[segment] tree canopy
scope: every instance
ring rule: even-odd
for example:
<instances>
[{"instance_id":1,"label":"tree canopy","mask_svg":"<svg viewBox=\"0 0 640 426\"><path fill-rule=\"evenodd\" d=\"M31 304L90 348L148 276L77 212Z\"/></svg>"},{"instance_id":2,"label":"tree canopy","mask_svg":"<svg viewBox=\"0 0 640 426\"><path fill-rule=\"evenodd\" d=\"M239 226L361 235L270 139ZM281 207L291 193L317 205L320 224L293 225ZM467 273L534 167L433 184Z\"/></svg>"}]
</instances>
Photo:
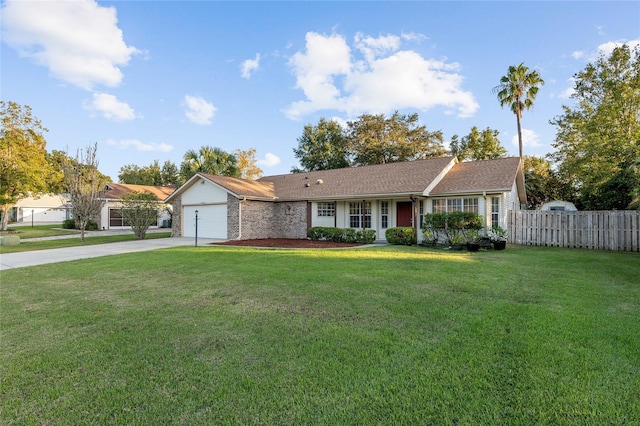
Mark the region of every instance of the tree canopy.
<instances>
[{"instance_id":1,"label":"tree canopy","mask_svg":"<svg viewBox=\"0 0 640 426\"><path fill-rule=\"evenodd\" d=\"M443 136L441 131L429 132L425 125L420 125L417 113L405 115L395 112L391 117L387 118L383 115L373 115L367 114L361 115L357 121L348 122L347 137L352 157L352 163L357 166L408 161L442 156L447 153L443 145Z\"/></svg>"},{"instance_id":2,"label":"tree canopy","mask_svg":"<svg viewBox=\"0 0 640 426\"><path fill-rule=\"evenodd\" d=\"M263 172L261 168L258 167L256 157L255 159L256 152L256 148L251 148L245 151L239 149L235 151L236 163L237 168L238 172L238 176L245 179L255 180L261 177Z\"/></svg>"},{"instance_id":3,"label":"tree canopy","mask_svg":"<svg viewBox=\"0 0 640 426\"><path fill-rule=\"evenodd\" d=\"M300 162L302 169L296 169L292 171L306 171L319 170L407 161L442 156L447 153L443 145L443 137L441 131L429 132L425 125L420 125L418 114L404 115L397 112L388 118L381 114L377 115L363 114L357 120L347 122L346 128L341 127L336 121L327 121L323 117L316 126L307 125L298 141L298 148L293 151Z\"/></svg>"},{"instance_id":4,"label":"tree canopy","mask_svg":"<svg viewBox=\"0 0 640 426\"><path fill-rule=\"evenodd\" d=\"M183 183L199 172L209 173L215 175L238 177L239 175L235 156L217 147L203 146L198 151L192 150L188 150L185 154L180 169L180 174Z\"/></svg>"},{"instance_id":5,"label":"tree canopy","mask_svg":"<svg viewBox=\"0 0 640 426\"><path fill-rule=\"evenodd\" d=\"M299 159L302 170L294 169L291 171L312 171L344 168L349 166L349 152L345 135L342 128L338 122L321 118L316 126L309 124L305 125L302 136L297 139L298 143L298 147L293 149L295 157Z\"/></svg>"},{"instance_id":6,"label":"tree canopy","mask_svg":"<svg viewBox=\"0 0 640 426\"><path fill-rule=\"evenodd\" d=\"M0 230L7 230L9 209L21 199L50 191L49 182L59 181L59 173L51 166L46 150L46 143L43 133L48 131L42 125L39 119L33 116L31 108L27 105L23 106L11 101L6 102L0 100L0 208L2 215Z\"/></svg>"},{"instance_id":7,"label":"tree canopy","mask_svg":"<svg viewBox=\"0 0 640 426\"><path fill-rule=\"evenodd\" d=\"M470 133L459 140L458 135L454 135L450 143L450 150L452 155L457 157L458 161L471 160L485 160L499 158L507 156L507 150L501 144L498 138L499 130L493 130L488 127L485 130L481 131L475 126L471 128Z\"/></svg>"},{"instance_id":8,"label":"tree canopy","mask_svg":"<svg viewBox=\"0 0 640 426\"><path fill-rule=\"evenodd\" d=\"M151 165L141 167L134 164L129 164L121 167L118 176L118 182L126 184L132 184L154 186L163 186L178 185L182 183L179 174L178 169L174 163L166 160L161 168L158 160L154 160Z\"/></svg>"},{"instance_id":9,"label":"tree canopy","mask_svg":"<svg viewBox=\"0 0 640 426\"><path fill-rule=\"evenodd\" d=\"M572 106L563 106L563 114L554 118L551 123L557 126L554 152L548 156L557 163L559 173L565 181L574 182L579 191L581 207L592 210L623 209L636 207L635 199L640 191L640 178L637 165L640 153L640 49L631 50L626 44L614 49L610 55L601 54L599 58L574 76L574 92L571 97L576 103Z\"/></svg>"},{"instance_id":10,"label":"tree canopy","mask_svg":"<svg viewBox=\"0 0 640 426\"><path fill-rule=\"evenodd\" d=\"M501 77L499 85L493 88L493 92L497 95L501 107L508 106L516 116L519 145L519 156L523 159L523 146L521 125L522 113L532 107L540 86L544 85L544 81L537 71L528 71L530 70L522 63L516 66L510 66L506 75Z\"/></svg>"}]
</instances>

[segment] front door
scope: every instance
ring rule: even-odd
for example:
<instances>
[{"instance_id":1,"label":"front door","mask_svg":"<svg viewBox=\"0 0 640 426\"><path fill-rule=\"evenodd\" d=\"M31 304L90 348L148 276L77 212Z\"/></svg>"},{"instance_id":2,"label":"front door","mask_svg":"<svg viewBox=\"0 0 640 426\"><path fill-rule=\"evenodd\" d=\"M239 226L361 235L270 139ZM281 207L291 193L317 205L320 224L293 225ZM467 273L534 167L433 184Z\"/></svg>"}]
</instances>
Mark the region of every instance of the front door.
<instances>
[{"instance_id":1,"label":"front door","mask_svg":"<svg viewBox=\"0 0 640 426\"><path fill-rule=\"evenodd\" d=\"M412 219L412 202L397 202L397 222L396 226L401 227L409 227L413 226Z\"/></svg>"}]
</instances>

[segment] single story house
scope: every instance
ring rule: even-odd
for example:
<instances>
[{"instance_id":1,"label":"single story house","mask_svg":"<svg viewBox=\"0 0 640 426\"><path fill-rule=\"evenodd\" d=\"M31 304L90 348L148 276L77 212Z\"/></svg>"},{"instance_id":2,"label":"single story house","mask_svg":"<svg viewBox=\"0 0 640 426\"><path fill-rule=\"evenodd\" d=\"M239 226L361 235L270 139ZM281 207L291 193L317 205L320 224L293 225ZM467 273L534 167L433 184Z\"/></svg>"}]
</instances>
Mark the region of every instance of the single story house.
<instances>
[{"instance_id":1,"label":"single story house","mask_svg":"<svg viewBox=\"0 0 640 426\"><path fill-rule=\"evenodd\" d=\"M16 204L9 212L9 220L18 223L61 223L65 220L70 218L69 203L69 198L67 194L54 195L52 194L43 194L35 197L29 197L19 200Z\"/></svg>"},{"instance_id":2,"label":"single story house","mask_svg":"<svg viewBox=\"0 0 640 426\"><path fill-rule=\"evenodd\" d=\"M164 207L167 207L163 201L175 191L175 187L137 185L130 184L107 183L101 197L104 201L97 227L104 230L109 229L129 229L130 227L122 216L120 211L121 207L120 199L125 195L134 192L141 192L155 195L160 205L160 214L157 222L149 228L157 228L168 227L171 216L169 211Z\"/></svg>"},{"instance_id":3,"label":"single story house","mask_svg":"<svg viewBox=\"0 0 640 426\"><path fill-rule=\"evenodd\" d=\"M386 229L399 226L412 226L419 229L424 213L462 210L476 212L483 216L487 227L498 225L506 227L507 211L520 209L526 202L522 163L518 157L482 161L458 162L455 157L441 157L414 161L261 177L255 181L203 173L196 174L164 201L173 205L172 235L194 237L198 237L227 240L265 238L306 238L308 228L318 226L375 230L377 241L384 241Z\"/></svg>"}]
</instances>

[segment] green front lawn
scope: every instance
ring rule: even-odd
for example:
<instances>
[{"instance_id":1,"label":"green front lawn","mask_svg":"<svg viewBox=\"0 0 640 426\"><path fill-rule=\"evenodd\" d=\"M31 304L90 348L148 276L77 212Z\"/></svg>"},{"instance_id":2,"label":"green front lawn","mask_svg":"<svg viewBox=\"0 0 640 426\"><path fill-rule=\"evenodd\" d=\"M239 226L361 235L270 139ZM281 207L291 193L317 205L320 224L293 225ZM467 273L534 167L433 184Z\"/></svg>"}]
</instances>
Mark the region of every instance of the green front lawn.
<instances>
[{"instance_id":1,"label":"green front lawn","mask_svg":"<svg viewBox=\"0 0 640 426\"><path fill-rule=\"evenodd\" d=\"M211 246L175 248L3 271L0 313L2 336L0 367L1 425L50 424L420 424L519 425L542 424L616 425L636 424L640 416L640 255L628 253L509 246L505 252L456 253L413 247L381 247L343 250L274 250Z\"/></svg>"},{"instance_id":2,"label":"green front lawn","mask_svg":"<svg viewBox=\"0 0 640 426\"><path fill-rule=\"evenodd\" d=\"M21 225L12 224L8 228L7 230L17 232L21 239L30 238L39 238L75 234L79 234L80 230L63 229L61 224L33 225L35 226L21 224Z\"/></svg>"},{"instance_id":3,"label":"green front lawn","mask_svg":"<svg viewBox=\"0 0 640 426\"><path fill-rule=\"evenodd\" d=\"M80 236L61 239L37 241L21 241L19 245L12 246L6 245L0 245L0 254L15 253L20 252L42 250L71 247L110 243L138 240L134 233L123 234L85 237L84 241L80 241ZM167 238L171 236L171 232L154 232L146 234L145 239Z\"/></svg>"}]
</instances>

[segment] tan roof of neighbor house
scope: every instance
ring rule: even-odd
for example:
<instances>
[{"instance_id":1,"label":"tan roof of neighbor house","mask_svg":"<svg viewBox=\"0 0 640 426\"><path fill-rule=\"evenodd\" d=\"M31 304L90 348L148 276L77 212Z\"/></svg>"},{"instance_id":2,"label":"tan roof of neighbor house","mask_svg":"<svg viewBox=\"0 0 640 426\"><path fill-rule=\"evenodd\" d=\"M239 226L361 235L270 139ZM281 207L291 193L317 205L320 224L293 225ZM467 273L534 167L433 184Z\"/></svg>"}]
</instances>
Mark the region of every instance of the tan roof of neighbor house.
<instances>
[{"instance_id":1,"label":"tan roof of neighbor house","mask_svg":"<svg viewBox=\"0 0 640 426\"><path fill-rule=\"evenodd\" d=\"M520 163L520 157L511 157L491 160L478 161L457 163L433 189L430 195L442 195L468 192L497 191L507 191L511 189L516 179L521 179L521 173L519 173Z\"/></svg>"},{"instance_id":2,"label":"tan roof of neighbor house","mask_svg":"<svg viewBox=\"0 0 640 426\"><path fill-rule=\"evenodd\" d=\"M262 198L269 199L275 199L275 195L272 183L224 176L215 175L204 173L198 173L200 175L224 188L234 194L240 197Z\"/></svg>"},{"instance_id":3,"label":"tan roof of neighbor house","mask_svg":"<svg viewBox=\"0 0 640 426\"><path fill-rule=\"evenodd\" d=\"M107 186L107 190L104 194L104 198L109 199L118 199L131 192L140 192L153 194L160 200L164 200L176 190L176 187L151 186L143 185L108 183Z\"/></svg>"},{"instance_id":4,"label":"tan roof of neighbor house","mask_svg":"<svg viewBox=\"0 0 640 426\"><path fill-rule=\"evenodd\" d=\"M428 159L405 162L308 172L262 177L258 182L270 183L274 185L275 194L280 200L329 198L345 198L357 196L370 196L388 194L420 194L445 170L455 161L454 157L440 157Z\"/></svg>"}]
</instances>

